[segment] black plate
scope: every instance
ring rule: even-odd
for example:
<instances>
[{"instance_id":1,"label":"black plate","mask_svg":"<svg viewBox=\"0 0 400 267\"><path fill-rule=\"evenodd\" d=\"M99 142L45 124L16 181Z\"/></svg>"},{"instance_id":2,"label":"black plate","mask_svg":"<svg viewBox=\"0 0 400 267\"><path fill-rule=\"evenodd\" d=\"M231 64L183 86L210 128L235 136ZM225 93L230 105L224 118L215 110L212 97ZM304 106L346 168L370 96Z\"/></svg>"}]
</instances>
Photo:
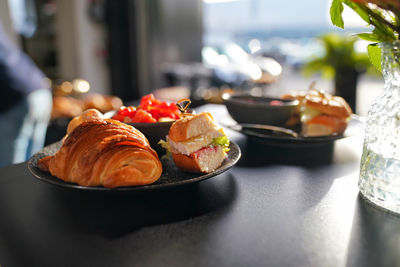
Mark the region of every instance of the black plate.
<instances>
[{"instance_id":1,"label":"black plate","mask_svg":"<svg viewBox=\"0 0 400 267\"><path fill-rule=\"evenodd\" d=\"M61 145L61 142L56 142L46 147L31 157L28 163L28 167L30 171L37 179L55 185L67 188L83 190L102 191L141 191L158 189L174 187L194 183L213 177L226 171L236 164L241 156L241 151L237 144L231 142L230 146L230 150L227 157L219 168L212 173L204 174L197 174L184 172L180 170L174 165L173 161L163 156L161 160L163 167L163 172L159 180L152 184L143 186L118 187L113 189L101 187L88 187L66 182L53 176L48 172L41 171L37 166L38 160L46 156L54 155Z\"/></svg>"},{"instance_id":2,"label":"black plate","mask_svg":"<svg viewBox=\"0 0 400 267\"><path fill-rule=\"evenodd\" d=\"M264 143L277 146L287 146L294 147L320 145L325 144L332 143L336 140L356 135L362 135L363 131L363 118L353 115L350 120L346 129L344 133L340 135L319 136L315 137L307 137L301 136L295 137L270 131L261 130L244 128L240 130L237 129L234 124L224 124L229 128L236 131L246 135L254 140Z\"/></svg>"}]
</instances>

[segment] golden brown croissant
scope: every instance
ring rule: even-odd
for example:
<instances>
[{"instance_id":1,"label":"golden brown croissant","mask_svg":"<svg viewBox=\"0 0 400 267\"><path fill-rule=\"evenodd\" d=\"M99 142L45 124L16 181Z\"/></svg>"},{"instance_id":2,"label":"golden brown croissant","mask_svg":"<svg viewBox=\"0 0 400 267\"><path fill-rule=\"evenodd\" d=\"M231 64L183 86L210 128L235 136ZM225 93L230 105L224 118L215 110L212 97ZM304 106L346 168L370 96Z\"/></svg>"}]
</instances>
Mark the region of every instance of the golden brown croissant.
<instances>
[{"instance_id":1,"label":"golden brown croissant","mask_svg":"<svg viewBox=\"0 0 400 267\"><path fill-rule=\"evenodd\" d=\"M76 183L83 186L102 186L110 188L125 186L144 185L153 183L161 176L162 170L162 165L156 153L150 146L145 136L139 131L133 127L117 121L109 119L97 118L93 120L84 121L73 129L64 140L60 150L53 156L49 156L41 159L38 164L38 167L67 182Z\"/></svg>"}]
</instances>

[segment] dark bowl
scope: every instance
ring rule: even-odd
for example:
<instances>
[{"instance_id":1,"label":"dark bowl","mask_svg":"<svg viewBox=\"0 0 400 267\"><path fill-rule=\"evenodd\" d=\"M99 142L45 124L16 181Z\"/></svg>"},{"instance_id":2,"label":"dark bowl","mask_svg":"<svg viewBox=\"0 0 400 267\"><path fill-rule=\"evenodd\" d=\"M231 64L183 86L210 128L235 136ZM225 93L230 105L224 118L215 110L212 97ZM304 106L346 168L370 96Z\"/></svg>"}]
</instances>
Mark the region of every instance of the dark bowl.
<instances>
[{"instance_id":1,"label":"dark bowl","mask_svg":"<svg viewBox=\"0 0 400 267\"><path fill-rule=\"evenodd\" d=\"M297 100L289 100L273 97L260 97L247 94L224 94L222 97L225 105L229 113L234 120L239 123L265 124L279 126L285 126L285 124L297 110L299 104ZM271 101L277 101L281 101L281 105L270 105Z\"/></svg>"},{"instance_id":2,"label":"dark bowl","mask_svg":"<svg viewBox=\"0 0 400 267\"><path fill-rule=\"evenodd\" d=\"M166 122L144 123L126 123L134 127L145 135L149 142L151 147L157 152L159 156L160 156L166 153L165 149L162 148L158 143L161 139L166 140L166 135L168 135L169 130L174 121L166 121ZM112 118L116 111L111 111L104 114L105 119L106 118Z\"/></svg>"},{"instance_id":3,"label":"dark bowl","mask_svg":"<svg viewBox=\"0 0 400 267\"><path fill-rule=\"evenodd\" d=\"M174 121L169 121L165 122L145 123L126 123L134 127L144 134L148 140L150 144L150 146L159 154L157 155L162 155L166 153L165 149L162 148L158 143L161 139L165 141L171 126Z\"/></svg>"}]
</instances>

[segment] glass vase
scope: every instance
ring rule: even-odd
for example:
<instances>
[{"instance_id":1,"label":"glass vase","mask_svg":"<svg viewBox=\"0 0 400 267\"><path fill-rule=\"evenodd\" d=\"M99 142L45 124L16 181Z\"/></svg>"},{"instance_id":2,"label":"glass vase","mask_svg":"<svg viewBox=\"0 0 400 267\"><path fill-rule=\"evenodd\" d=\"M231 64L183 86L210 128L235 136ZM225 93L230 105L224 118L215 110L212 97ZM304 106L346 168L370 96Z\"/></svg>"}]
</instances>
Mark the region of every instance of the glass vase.
<instances>
[{"instance_id":1,"label":"glass vase","mask_svg":"<svg viewBox=\"0 0 400 267\"><path fill-rule=\"evenodd\" d=\"M384 87L382 92L378 98L374 100L368 112L365 128L365 133L358 186L363 197L382 208L396 213L400 213L400 64L400 42L396 42L390 43L384 43L380 44L382 51L382 72L384 80Z\"/></svg>"}]
</instances>

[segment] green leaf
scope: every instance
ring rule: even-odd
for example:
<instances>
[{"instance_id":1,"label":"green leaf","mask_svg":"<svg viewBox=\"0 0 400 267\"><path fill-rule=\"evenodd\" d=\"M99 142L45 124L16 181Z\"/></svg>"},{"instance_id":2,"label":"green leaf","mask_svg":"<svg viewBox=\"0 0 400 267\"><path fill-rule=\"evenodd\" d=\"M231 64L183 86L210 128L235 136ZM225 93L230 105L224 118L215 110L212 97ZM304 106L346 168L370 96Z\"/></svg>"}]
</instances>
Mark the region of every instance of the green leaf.
<instances>
[{"instance_id":1,"label":"green leaf","mask_svg":"<svg viewBox=\"0 0 400 267\"><path fill-rule=\"evenodd\" d=\"M389 33L389 35L385 32L384 32L379 28L377 27L376 26L372 32L373 33L378 36L379 36L379 39L375 42L390 42L395 40L396 38L392 36ZM391 32L393 34L394 34L392 30Z\"/></svg>"},{"instance_id":2,"label":"green leaf","mask_svg":"<svg viewBox=\"0 0 400 267\"><path fill-rule=\"evenodd\" d=\"M330 15L332 23L332 24L343 29L344 27L344 22L342 17L343 7L344 9L343 4L341 0L333 0L330 9Z\"/></svg>"},{"instance_id":3,"label":"green leaf","mask_svg":"<svg viewBox=\"0 0 400 267\"><path fill-rule=\"evenodd\" d=\"M376 42L380 42L382 41L382 37L380 35L373 33L362 33L355 35L362 39L367 41Z\"/></svg>"},{"instance_id":4,"label":"green leaf","mask_svg":"<svg viewBox=\"0 0 400 267\"><path fill-rule=\"evenodd\" d=\"M379 72L382 72L381 61L381 49L377 43L373 43L375 44L369 44L367 48L369 58L372 64L377 68Z\"/></svg>"},{"instance_id":5,"label":"green leaf","mask_svg":"<svg viewBox=\"0 0 400 267\"><path fill-rule=\"evenodd\" d=\"M374 32L375 33L381 36L381 41L387 40L385 41L387 41L395 39L395 36L393 30L388 27L384 24L374 19L371 19L371 21L375 27Z\"/></svg>"},{"instance_id":6,"label":"green leaf","mask_svg":"<svg viewBox=\"0 0 400 267\"><path fill-rule=\"evenodd\" d=\"M158 143L158 145L159 145L166 150L166 156L169 157L171 156L171 147L169 143L161 139L160 139Z\"/></svg>"},{"instance_id":7,"label":"green leaf","mask_svg":"<svg viewBox=\"0 0 400 267\"><path fill-rule=\"evenodd\" d=\"M369 6L355 3L350 0L342 0L345 4L351 8L365 21L370 25L371 25L375 26L374 33L380 36L382 36L381 37L380 41L391 41L396 40L396 36L393 30L388 26L382 22L372 15L373 14L374 14L378 17L384 18L386 16L378 9L371 9Z\"/></svg>"},{"instance_id":8,"label":"green leaf","mask_svg":"<svg viewBox=\"0 0 400 267\"><path fill-rule=\"evenodd\" d=\"M212 144L214 145L218 145L223 147L224 152L226 152L226 154L229 150L229 146L230 142L227 136L225 135L223 136L221 136L213 139Z\"/></svg>"}]
</instances>

